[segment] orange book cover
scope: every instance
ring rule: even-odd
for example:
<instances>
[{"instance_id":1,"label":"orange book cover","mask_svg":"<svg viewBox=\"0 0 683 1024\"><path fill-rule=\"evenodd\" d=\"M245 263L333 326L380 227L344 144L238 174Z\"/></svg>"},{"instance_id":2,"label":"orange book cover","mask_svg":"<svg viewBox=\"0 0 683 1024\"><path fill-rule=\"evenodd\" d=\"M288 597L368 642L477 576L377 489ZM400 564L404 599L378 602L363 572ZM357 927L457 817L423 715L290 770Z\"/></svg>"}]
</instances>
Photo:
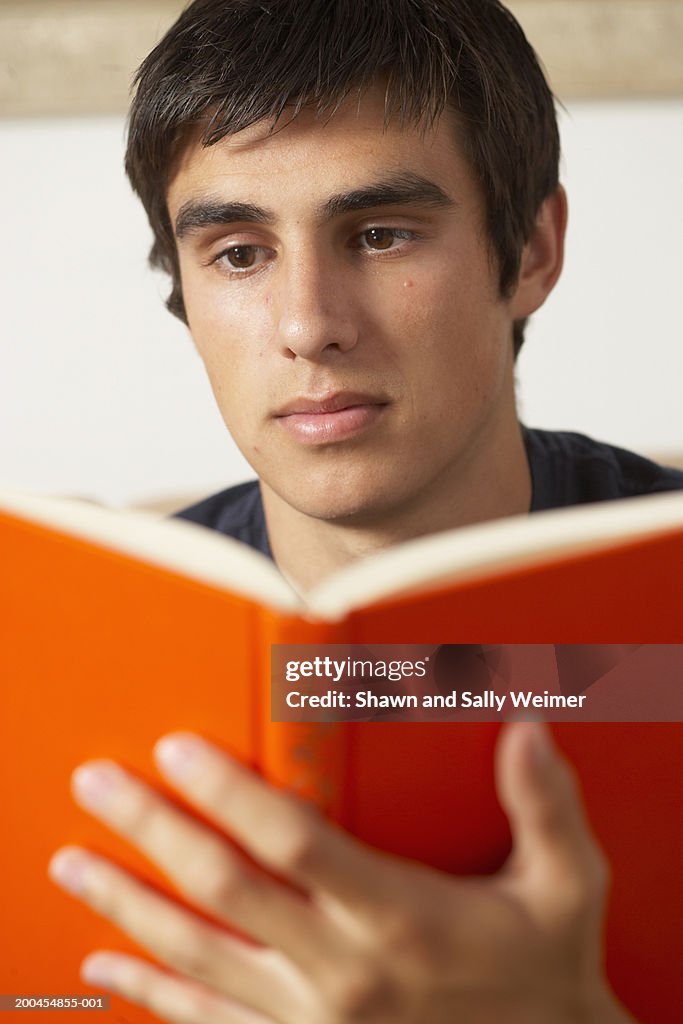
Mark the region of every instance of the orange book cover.
<instances>
[{"instance_id":1,"label":"orange book cover","mask_svg":"<svg viewBox=\"0 0 683 1024\"><path fill-rule=\"evenodd\" d=\"M278 783L295 788L356 834L375 845L456 873L487 873L500 867L510 847L507 826L494 794L493 758L498 722L272 722L270 714L270 650L272 644L457 644L494 639L502 644L603 644L630 637L652 644L677 644L681 637L680 571L683 566L683 505L681 496L664 496L477 527L406 545L351 569L302 602L262 557L190 524L158 522L67 502L0 496L2 758L4 907L0 992L24 994L88 992L77 975L83 955L99 946L132 948L111 926L68 898L48 881L45 866L60 844L84 844L121 862L158 886L166 885L148 863L76 807L69 794L69 777L76 765L89 758L112 757L160 787L150 755L157 737L178 728L198 731ZM680 728L676 723L559 723L556 734L578 769L592 820L614 867L614 888L608 925L609 973L618 994L645 1024L675 1019L677 972L675 896L681 897ZM152 1016L113 997L110 1020L142 1024Z\"/></svg>"}]
</instances>

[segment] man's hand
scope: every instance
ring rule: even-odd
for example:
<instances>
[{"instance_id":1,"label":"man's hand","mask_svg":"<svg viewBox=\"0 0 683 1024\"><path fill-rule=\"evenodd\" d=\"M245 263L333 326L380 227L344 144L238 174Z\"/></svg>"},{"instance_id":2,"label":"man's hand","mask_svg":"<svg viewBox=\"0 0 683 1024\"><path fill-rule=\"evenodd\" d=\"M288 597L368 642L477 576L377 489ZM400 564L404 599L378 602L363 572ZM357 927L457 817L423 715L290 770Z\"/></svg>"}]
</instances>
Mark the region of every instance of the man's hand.
<instances>
[{"instance_id":1,"label":"man's hand","mask_svg":"<svg viewBox=\"0 0 683 1024\"><path fill-rule=\"evenodd\" d=\"M572 775L553 747L545 726L522 722L505 728L498 749L498 794L510 820L515 848L501 873L487 879L460 879L371 850L325 821L307 805L272 788L196 736L180 734L164 738L155 750L160 768L185 798L232 838L239 847L184 813L111 762L90 763L75 772L74 789L78 802L136 845L161 867L185 898L216 921L228 923L255 941L250 942L167 899L108 862L78 848L62 848L51 861L51 876L142 944L164 967L112 952L95 952L83 962L83 979L147 1007L161 1019L186 1024L596 1024L619 1024L630 1020L608 992L601 970L601 933L606 887L606 865L585 821Z\"/></svg>"}]
</instances>

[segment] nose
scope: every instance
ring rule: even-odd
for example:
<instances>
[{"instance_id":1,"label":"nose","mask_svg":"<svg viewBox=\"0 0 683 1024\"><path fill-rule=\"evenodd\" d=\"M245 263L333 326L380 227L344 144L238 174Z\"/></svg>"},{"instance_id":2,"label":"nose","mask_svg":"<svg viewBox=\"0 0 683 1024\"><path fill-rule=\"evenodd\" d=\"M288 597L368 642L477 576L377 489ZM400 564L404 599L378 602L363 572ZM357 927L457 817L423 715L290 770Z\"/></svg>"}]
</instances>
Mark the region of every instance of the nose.
<instances>
[{"instance_id":1,"label":"nose","mask_svg":"<svg viewBox=\"0 0 683 1024\"><path fill-rule=\"evenodd\" d=\"M321 255L310 254L292 261L280 278L279 298L278 340L284 355L289 358L316 361L331 355L348 352L357 345L359 333L357 312L354 308L354 296L351 289L345 286L343 269L334 266L333 261L326 263Z\"/></svg>"}]
</instances>

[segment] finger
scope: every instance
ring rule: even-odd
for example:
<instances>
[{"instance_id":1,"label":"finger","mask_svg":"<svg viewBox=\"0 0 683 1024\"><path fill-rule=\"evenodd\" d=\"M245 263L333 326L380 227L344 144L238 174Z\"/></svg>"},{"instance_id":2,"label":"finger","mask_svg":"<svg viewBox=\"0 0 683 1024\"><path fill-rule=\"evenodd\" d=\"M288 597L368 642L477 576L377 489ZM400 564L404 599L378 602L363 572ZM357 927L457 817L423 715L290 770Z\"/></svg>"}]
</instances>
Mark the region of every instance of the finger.
<instances>
[{"instance_id":1,"label":"finger","mask_svg":"<svg viewBox=\"0 0 683 1024\"><path fill-rule=\"evenodd\" d=\"M150 1010L156 1017L174 1024L270 1024L279 1019L263 1015L213 993L202 986L173 976L139 959L110 952L97 952L86 958L81 969L81 977L86 983L111 991L129 1001Z\"/></svg>"},{"instance_id":2,"label":"finger","mask_svg":"<svg viewBox=\"0 0 683 1024\"><path fill-rule=\"evenodd\" d=\"M193 734L179 733L164 737L157 745L155 753L161 770L188 798L235 838L258 861L271 870L311 890L320 889L344 901L346 907L366 910L388 899L387 873L390 859L372 850L325 821L312 806L269 785L215 747Z\"/></svg>"},{"instance_id":3,"label":"finger","mask_svg":"<svg viewBox=\"0 0 683 1024\"><path fill-rule=\"evenodd\" d=\"M209 911L213 916L230 923L262 942L281 950L307 970L315 971L323 968L326 961L339 955L337 932L305 897L250 865L242 855L224 839L171 804L155 791L110 762L99 760L78 768L73 777L74 796L79 803L137 846L162 868L189 901Z\"/></svg>"},{"instance_id":4,"label":"finger","mask_svg":"<svg viewBox=\"0 0 683 1024\"><path fill-rule=\"evenodd\" d=\"M594 898L605 889L605 862L586 817L574 773L554 745L549 728L540 722L520 722L507 726L502 733L497 754L497 786L501 803L509 817L513 838L513 854L511 866L517 878L538 894L543 906L561 908L574 905L578 899Z\"/></svg>"},{"instance_id":5,"label":"finger","mask_svg":"<svg viewBox=\"0 0 683 1024\"><path fill-rule=\"evenodd\" d=\"M275 1016L281 1011L283 1020L297 1022L303 1017L302 1008L307 1002L306 990L299 974L281 955L266 949L252 947L201 919L109 862L79 848L67 847L57 852L50 862L49 872L53 880L115 924L164 964L180 974L218 991L253 1009Z\"/></svg>"}]
</instances>

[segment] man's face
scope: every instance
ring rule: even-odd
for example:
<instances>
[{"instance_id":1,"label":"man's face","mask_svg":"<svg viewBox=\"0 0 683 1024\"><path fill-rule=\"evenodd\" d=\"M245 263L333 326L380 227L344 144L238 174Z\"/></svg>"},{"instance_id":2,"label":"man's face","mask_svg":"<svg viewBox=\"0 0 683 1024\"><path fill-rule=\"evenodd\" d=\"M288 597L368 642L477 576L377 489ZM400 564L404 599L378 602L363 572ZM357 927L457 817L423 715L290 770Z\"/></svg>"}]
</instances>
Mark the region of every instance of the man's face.
<instances>
[{"instance_id":1,"label":"man's face","mask_svg":"<svg viewBox=\"0 0 683 1024\"><path fill-rule=\"evenodd\" d=\"M394 124L384 129L383 93L379 90L347 104L326 123L305 111L272 135L262 122L207 149L194 142L183 152L168 192L169 212L177 234L183 293L190 329L228 429L268 490L299 512L318 518L364 524L430 499L449 487L474 462L487 458L515 422L510 307L499 295L497 273L485 235L483 200L473 173L458 147L454 123L447 116L430 132Z\"/></svg>"}]
</instances>

